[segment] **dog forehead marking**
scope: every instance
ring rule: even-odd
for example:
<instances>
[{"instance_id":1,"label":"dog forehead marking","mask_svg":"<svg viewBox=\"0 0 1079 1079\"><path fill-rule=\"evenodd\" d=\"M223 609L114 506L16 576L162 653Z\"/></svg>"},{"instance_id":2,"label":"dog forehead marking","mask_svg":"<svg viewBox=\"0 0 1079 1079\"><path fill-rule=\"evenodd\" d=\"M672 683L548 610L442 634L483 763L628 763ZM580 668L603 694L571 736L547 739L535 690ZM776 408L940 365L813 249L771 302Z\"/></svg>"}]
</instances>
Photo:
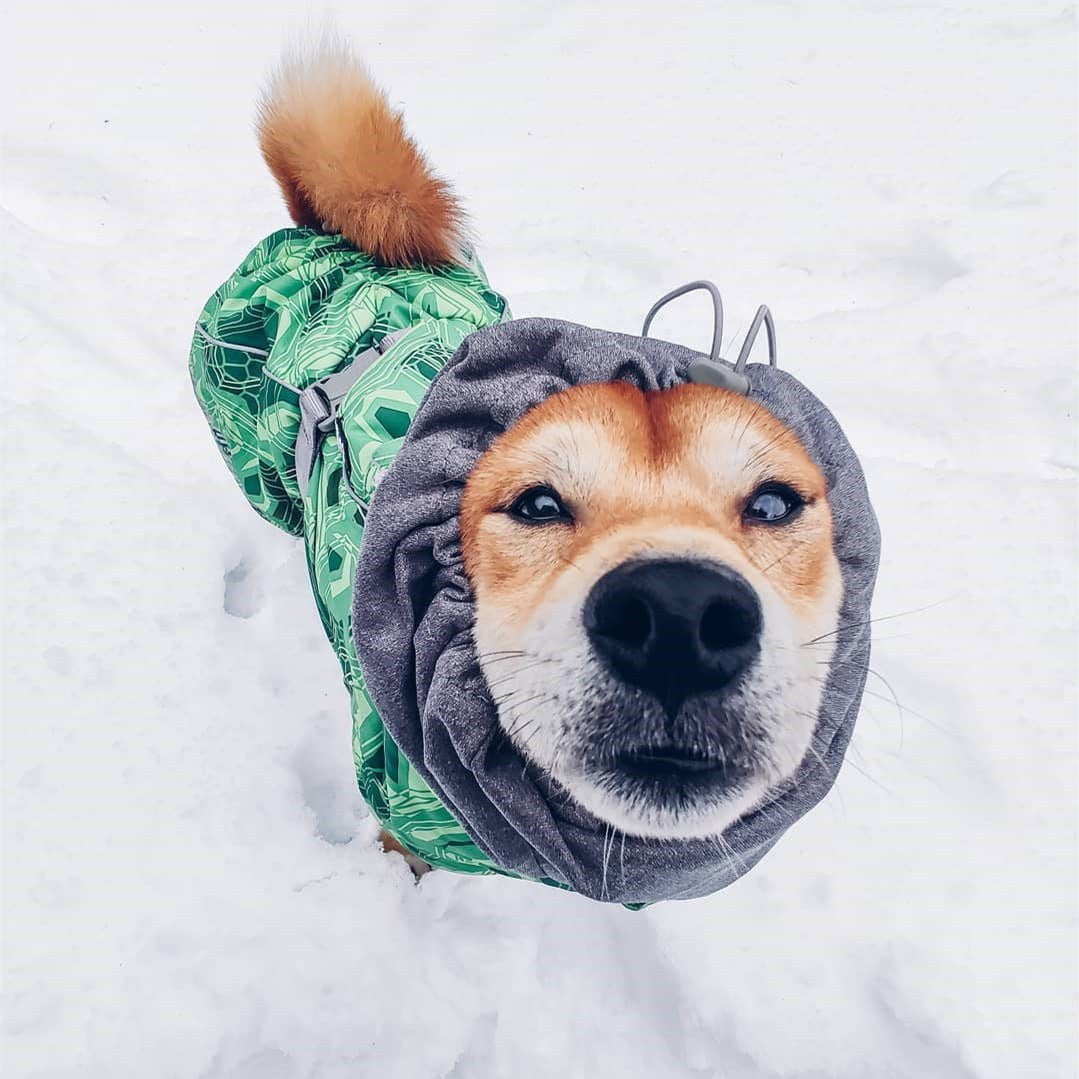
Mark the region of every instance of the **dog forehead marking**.
<instances>
[{"instance_id":1,"label":"dog forehead marking","mask_svg":"<svg viewBox=\"0 0 1079 1079\"><path fill-rule=\"evenodd\" d=\"M535 483L567 486L563 494L603 500L613 492L623 502L636 505L669 501L671 509L693 497L743 497L753 485L772 477L798 482L809 498L824 494L825 479L792 430L757 403L728 391L690 384L647 394L621 382L575 386L538 405L492 445L475 469L475 483L490 489L492 480L507 486ZM506 493L488 489L489 499Z\"/></svg>"}]
</instances>

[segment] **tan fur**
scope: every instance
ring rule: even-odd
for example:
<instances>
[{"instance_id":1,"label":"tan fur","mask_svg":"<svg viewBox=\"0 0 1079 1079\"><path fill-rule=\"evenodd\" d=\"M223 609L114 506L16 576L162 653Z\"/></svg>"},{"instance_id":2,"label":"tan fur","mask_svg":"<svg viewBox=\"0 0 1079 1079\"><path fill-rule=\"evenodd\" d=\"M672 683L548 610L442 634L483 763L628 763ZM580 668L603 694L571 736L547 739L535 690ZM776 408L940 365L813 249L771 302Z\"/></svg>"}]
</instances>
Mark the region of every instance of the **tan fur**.
<instances>
[{"instance_id":1,"label":"tan fur","mask_svg":"<svg viewBox=\"0 0 1079 1079\"><path fill-rule=\"evenodd\" d=\"M379 841L384 853L397 853L401 855L417 880L424 875L432 870L432 866L414 854L405 847L389 833L383 829L379 831Z\"/></svg>"},{"instance_id":2,"label":"tan fur","mask_svg":"<svg viewBox=\"0 0 1079 1079\"><path fill-rule=\"evenodd\" d=\"M360 63L343 48L330 46L313 59L285 62L261 100L258 125L262 154L280 186L295 223L340 234L364 252L390 265L436 264L460 258L463 213L447 183L436 176L404 128L401 114L393 110Z\"/></svg>"},{"instance_id":3,"label":"tan fur","mask_svg":"<svg viewBox=\"0 0 1079 1079\"><path fill-rule=\"evenodd\" d=\"M743 571L751 580L763 575L794 609L810 614L820 601L831 606L838 578L824 477L795 436L768 411L741 396L708 386L686 384L661 393L645 394L623 382L578 386L543 402L494 443L470 475L462 502L461 529L464 559L481 607L490 602L516 622L527 621L541 603L562 591L584 594L605 571L643 552L667 552L718 559ZM781 527L747 523L741 512L751 493L766 480L785 481L809 500L796 521ZM538 528L519 523L501 511L518 495L536 484L557 489L575 518L572 525Z\"/></svg>"}]
</instances>

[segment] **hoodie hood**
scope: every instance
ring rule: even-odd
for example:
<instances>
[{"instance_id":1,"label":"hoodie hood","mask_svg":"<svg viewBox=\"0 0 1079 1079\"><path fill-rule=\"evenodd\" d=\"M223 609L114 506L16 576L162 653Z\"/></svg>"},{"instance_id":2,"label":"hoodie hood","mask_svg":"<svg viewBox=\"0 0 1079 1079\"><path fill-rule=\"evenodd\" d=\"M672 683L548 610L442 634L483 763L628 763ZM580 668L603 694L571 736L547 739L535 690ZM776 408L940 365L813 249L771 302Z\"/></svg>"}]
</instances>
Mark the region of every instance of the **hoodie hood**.
<instances>
[{"instance_id":1,"label":"hoodie hood","mask_svg":"<svg viewBox=\"0 0 1079 1079\"><path fill-rule=\"evenodd\" d=\"M683 383L702 354L669 342L606 332L556 320L528 319L483 328L466 339L433 382L370 504L354 584L351 629L365 684L385 727L416 770L496 865L514 874L556 881L593 899L629 903L699 897L725 887L753 867L790 825L822 799L836 778L860 705L870 654L869 612L879 557L879 531L857 457L830 411L794 378L775 366L745 366L750 397L794 430L826 477L843 588L835 653L826 680L811 751L795 775L765 807L747 813L724 832L722 846L713 839L653 839L619 835L616 866L609 855L610 828L572 801L553 780L528 765L503 734L471 640L475 600L463 565L459 531L460 494L475 463L498 436L545 398L578 384L622 380L648 392Z\"/></svg>"}]
</instances>

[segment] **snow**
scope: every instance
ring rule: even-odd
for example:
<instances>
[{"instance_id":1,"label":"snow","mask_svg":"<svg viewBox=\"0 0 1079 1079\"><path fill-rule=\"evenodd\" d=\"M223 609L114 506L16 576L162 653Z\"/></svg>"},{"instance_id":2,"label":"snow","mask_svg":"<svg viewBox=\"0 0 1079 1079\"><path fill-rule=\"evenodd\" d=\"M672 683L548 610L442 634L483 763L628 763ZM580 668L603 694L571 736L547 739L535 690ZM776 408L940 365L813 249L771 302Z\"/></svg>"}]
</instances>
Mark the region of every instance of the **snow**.
<instances>
[{"instance_id":1,"label":"snow","mask_svg":"<svg viewBox=\"0 0 1079 1079\"><path fill-rule=\"evenodd\" d=\"M1060 1077L1075 1075L1076 947L1076 20L1073 6L1057 2L577 3L350 5L339 16L435 161L468 198L490 276L520 315L547 314L630 332L660 292L699 275L723 287L734 342L761 301L778 315L781 361L831 406L862 454L885 537L873 678L849 761L832 795L741 883L708 899L632 913L517 881L429 874L417 888L401 860L380 854L351 777L347 702L312 604L300 547L256 518L224 470L186 383L189 329L206 296L285 215L250 137L255 90L300 16L286 2L93 5L7 0L3 36L3 1075L247 1079L605 1076ZM700 295L661 315L656 331L687 343L707 342L706 300Z\"/></svg>"}]
</instances>

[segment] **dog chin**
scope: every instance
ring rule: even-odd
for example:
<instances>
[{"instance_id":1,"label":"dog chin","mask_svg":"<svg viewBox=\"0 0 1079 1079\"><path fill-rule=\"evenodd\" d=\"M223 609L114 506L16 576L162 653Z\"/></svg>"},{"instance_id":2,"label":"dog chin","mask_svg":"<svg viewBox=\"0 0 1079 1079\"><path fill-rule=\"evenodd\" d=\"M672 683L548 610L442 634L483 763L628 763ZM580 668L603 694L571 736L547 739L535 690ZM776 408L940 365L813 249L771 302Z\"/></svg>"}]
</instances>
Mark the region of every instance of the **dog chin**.
<instances>
[{"instance_id":1,"label":"dog chin","mask_svg":"<svg viewBox=\"0 0 1079 1079\"><path fill-rule=\"evenodd\" d=\"M649 799L643 791L605 775L598 780L583 772L557 778L573 799L598 819L624 834L648 838L678 839L713 838L719 836L737 820L766 798L771 786L764 778L751 778L719 795L659 801Z\"/></svg>"}]
</instances>

